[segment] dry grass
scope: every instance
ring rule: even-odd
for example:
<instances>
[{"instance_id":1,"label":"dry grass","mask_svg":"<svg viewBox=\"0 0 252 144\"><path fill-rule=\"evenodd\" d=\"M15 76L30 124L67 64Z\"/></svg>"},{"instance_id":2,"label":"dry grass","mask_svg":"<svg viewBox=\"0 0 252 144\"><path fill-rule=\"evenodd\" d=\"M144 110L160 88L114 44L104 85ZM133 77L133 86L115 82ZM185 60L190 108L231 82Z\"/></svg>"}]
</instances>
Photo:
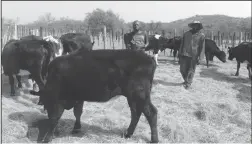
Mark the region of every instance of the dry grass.
<instances>
[{"instance_id":1,"label":"dry grass","mask_svg":"<svg viewBox=\"0 0 252 144\"><path fill-rule=\"evenodd\" d=\"M197 67L192 90L185 90L180 84L182 80L179 70L179 66L173 62L173 58L161 56L159 60L161 65L156 69L154 85L152 91L152 101L158 110L158 129L160 142L165 143L195 142L200 143L251 143L251 85L248 76L245 64L241 64L240 77L233 76L236 70L236 65L235 61L223 63L216 59L209 69L202 65ZM134 142L144 143L150 141L150 128L143 114L131 139L125 139L121 137L130 123L130 111L125 97L120 97L105 103L98 103L84 102L81 133L73 135L71 133L75 120L72 110L65 111L59 123L55 139L54 137L53 142L58 143L62 142L67 143L81 142L88 143L129 143ZM42 107L36 105L38 98L27 94L27 87L22 90L19 97L12 98L8 96L9 90L8 79L3 75L2 88L2 136L3 142L36 142L40 128L40 130L44 127L46 115L42 113Z\"/></svg>"}]
</instances>

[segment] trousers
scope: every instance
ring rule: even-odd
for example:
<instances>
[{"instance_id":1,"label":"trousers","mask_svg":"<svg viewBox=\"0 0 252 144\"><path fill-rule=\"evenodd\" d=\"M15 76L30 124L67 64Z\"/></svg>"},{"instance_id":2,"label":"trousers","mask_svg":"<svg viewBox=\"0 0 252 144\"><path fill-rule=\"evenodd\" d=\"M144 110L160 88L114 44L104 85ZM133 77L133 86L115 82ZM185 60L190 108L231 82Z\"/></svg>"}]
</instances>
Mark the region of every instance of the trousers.
<instances>
[{"instance_id":1,"label":"trousers","mask_svg":"<svg viewBox=\"0 0 252 144\"><path fill-rule=\"evenodd\" d=\"M192 83L195 72L196 67L197 63L197 59L193 57L181 56L179 56L180 72L184 80L185 84L187 84L191 85Z\"/></svg>"}]
</instances>

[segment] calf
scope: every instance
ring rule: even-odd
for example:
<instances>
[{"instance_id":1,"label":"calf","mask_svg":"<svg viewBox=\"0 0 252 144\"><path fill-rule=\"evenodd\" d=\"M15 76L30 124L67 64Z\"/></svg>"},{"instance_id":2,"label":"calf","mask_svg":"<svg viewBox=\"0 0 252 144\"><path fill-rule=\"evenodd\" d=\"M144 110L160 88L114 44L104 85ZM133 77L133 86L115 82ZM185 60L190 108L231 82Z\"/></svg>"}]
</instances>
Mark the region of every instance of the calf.
<instances>
[{"instance_id":1,"label":"calf","mask_svg":"<svg viewBox=\"0 0 252 144\"><path fill-rule=\"evenodd\" d=\"M22 88L21 82L21 78L19 75L20 70L25 70L29 72L30 73L30 77L35 80L39 87L39 90L43 88L44 84L43 80L46 75L47 67L49 63L49 62L54 56L56 50L57 52L57 49L53 47L52 43L42 40L30 40L24 39L26 40L11 40L4 46L1 56L2 54L2 64L4 72L4 74L8 76L9 77L9 81L11 88L11 96L15 96L14 81L13 75L16 75L16 77L18 81L18 87Z\"/></svg>"},{"instance_id":2,"label":"calf","mask_svg":"<svg viewBox=\"0 0 252 144\"><path fill-rule=\"evenodd\" d=\"M205 39L205 52L207 67L209 67L209 60L213 60L214 55L215 56L221 61L224 63L226 62L226 56L225 52L220 50L214 41L210 39Z\"/></svg>"},{"instance_id":3,"label":"calf","mask_svg":"<svg viewBox=\"0 0 252 144\"><path fill-rule=\"evenodd\" d=\"M151 130L151 142L158 142L157 121L157 110L151 101L151 91L153 79L156 67L155 61L151 57L144 53L139 51L125 50L96 50L90 51L84 49L80 49L64 56L58 57L49 64L48 75L45 87L38 92L31 91L30 93L34 95L39 95L44 105L44 108L47 110L50 123L47 131L44 137L37 142L47 142L51 141L55 128L65 109L69 110L69 109L73 108L76 121L72 132L78 132L81 128L80 118L82 113L83 105L84 101L93 102L106 102L118 95L122 95L126 97L131 111L131 121L125 137L128 138L132 136L141 115L143 113L148 120Z\"/></svg>"},{"instance_id":4,"label":"calf","mask_svg":"<svg viewBox=\"0 0 252 144\"><path fill-rule=\"evenodd\" d=\"M92 50L92 47L87 46L90 44L94 45L94 42L91 42L90 36L86 34L82 33L68 33L63 35L59 38L63 46L63 51L62 55L67 55L65 54L70 53L80 48L90 48L87 50Z\"/></svg>"},{"instance_id":5,"label":"calf","mask_svg":"<svg viewBox=\"0 0 252 144\"><path fill-rule=\"evenodd\" d=\"M237 64L237 70L235 76L238 76L239 75L240 63L243 63L245 60L248 64L247 63L247 67L249 74L249 78L252 79L251 76L251 56L252 42L243 42L237 46L233 48L228 47L228 51L229 55L228 59L230 60L234 60L232 59L236 58Z\"/></svg>"}]
</instances>

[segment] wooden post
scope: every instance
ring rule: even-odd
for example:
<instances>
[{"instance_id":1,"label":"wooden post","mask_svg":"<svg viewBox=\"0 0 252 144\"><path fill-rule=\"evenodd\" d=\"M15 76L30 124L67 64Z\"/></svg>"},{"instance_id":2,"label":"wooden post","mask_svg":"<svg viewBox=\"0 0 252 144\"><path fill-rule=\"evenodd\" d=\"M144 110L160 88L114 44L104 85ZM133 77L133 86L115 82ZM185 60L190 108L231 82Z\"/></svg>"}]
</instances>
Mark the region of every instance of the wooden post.
<instances>
[{"instance_id":1,"label":"wooden post","mask_svg":"<svg viewBox=\"0 0 252 144\"><path fill-rule=\"evenodd\" d=\"M218 31L218 39L217 37L218 41L218 45L220 48L220 31Z\"/></svg>"},{"instance_id":2,"label":"wooden post","mask_svg":"<svg viewBox=\"0 0 252 144\"><path fill-rule=\"evenodd\" d=\"M42 37L43 37L43 29L44 28L40 27L39 32L39 36Z\"/></svg>"},{"instance_id":3,"label":"wooden post","mask_svg":"<svg viewBox=\"0 0 252 144\"><path fill-rule=\"evenodd\" d=\"M243 32L240 32L240 37L239 42L240 44L243 40Z\"/></svg>"},{"instance_id":4,"label":"wooden post","mask_svg":"<svg viewBox=\"0 0 252 144\"><path fill-rule=\"evenodd\" d=\"M212 30L211 35L211 39L214 40L214 34Z\"/></svg>"},{"instance_id":5,"label":"wooden post","mask_svg":"<svg viewBox=\"0 0 252 144\"><path fill-rule=\"evenodd\" d=\"M235 38L236 40L235 36L235 32L234 32L232 40L232 47L236 46L235 45Z\"/></svg>"},{"instance_id":6,"label":"wooden post","mask_svg":"<svg viewBox=\"0 0 252 144\"><path fill-rule=\"evenodd\" d=\"M174 29L174 37L176 37L176 29Z\"/></svg>"},{"instance_id":7,"label":"wooden post","mask_svg":"<svg viewBox=\"0 0 252 144\"><path fill-rule=\"evenodd\" d=\"M103 35L104 45L104 49L106 49L107 38L106 37L106 26L104 24L103 31Z\"/></svg>"},{"instance_id":8,"label":"wooden post","mask_svg":"<svg viewBox=\"0 0 252 144\"><path fill-rule=\"evenodd\" d=\"M122 48L123 50L125 46L124 39L124 30L122 28L122 40L121 38L122 44Z\"/></svg>"},{"instance_id":9,"label":"wooden post","mask_svg":"<svg viewBox=\"0 0 252 144\"><path fill-rule=\"evenodd\" d=\"M112 28L112 45L113 49L115 49L114 42L114 30Z\"/></svg>"},{"instance_id":10,"label":"wooden post","mask_svg":"<svg viewBox=\"0 0 252 144\"><path fill-rule=\"evenodd\" d=\"M14 34L13 38L16 39L17 39L18 36L17 31L17 25L15 23L14 30Z\"/></svg>"}]
</instances>

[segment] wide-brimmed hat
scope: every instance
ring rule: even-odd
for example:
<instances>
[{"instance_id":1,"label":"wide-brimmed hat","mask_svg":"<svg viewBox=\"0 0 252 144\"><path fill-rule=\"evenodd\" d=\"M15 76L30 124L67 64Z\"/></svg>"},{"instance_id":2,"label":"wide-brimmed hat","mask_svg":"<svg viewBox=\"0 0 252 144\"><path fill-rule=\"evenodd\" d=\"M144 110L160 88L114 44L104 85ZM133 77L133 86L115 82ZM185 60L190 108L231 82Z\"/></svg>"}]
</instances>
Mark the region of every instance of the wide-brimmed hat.
<instances>
[{"instance_id":1,"label":"wide-brimmed hat","mask_svg":"<svg viewBox=\"0 0 252 144\"><path fill-rule=\"evenodd\" d=\"M191 28L192 28L192 25L199 25L200 26L199 29L202 29L203 27L202 23L200 21L196 21L196 20L192 22L187 25Z\"/></svg>"}]
</instances>

